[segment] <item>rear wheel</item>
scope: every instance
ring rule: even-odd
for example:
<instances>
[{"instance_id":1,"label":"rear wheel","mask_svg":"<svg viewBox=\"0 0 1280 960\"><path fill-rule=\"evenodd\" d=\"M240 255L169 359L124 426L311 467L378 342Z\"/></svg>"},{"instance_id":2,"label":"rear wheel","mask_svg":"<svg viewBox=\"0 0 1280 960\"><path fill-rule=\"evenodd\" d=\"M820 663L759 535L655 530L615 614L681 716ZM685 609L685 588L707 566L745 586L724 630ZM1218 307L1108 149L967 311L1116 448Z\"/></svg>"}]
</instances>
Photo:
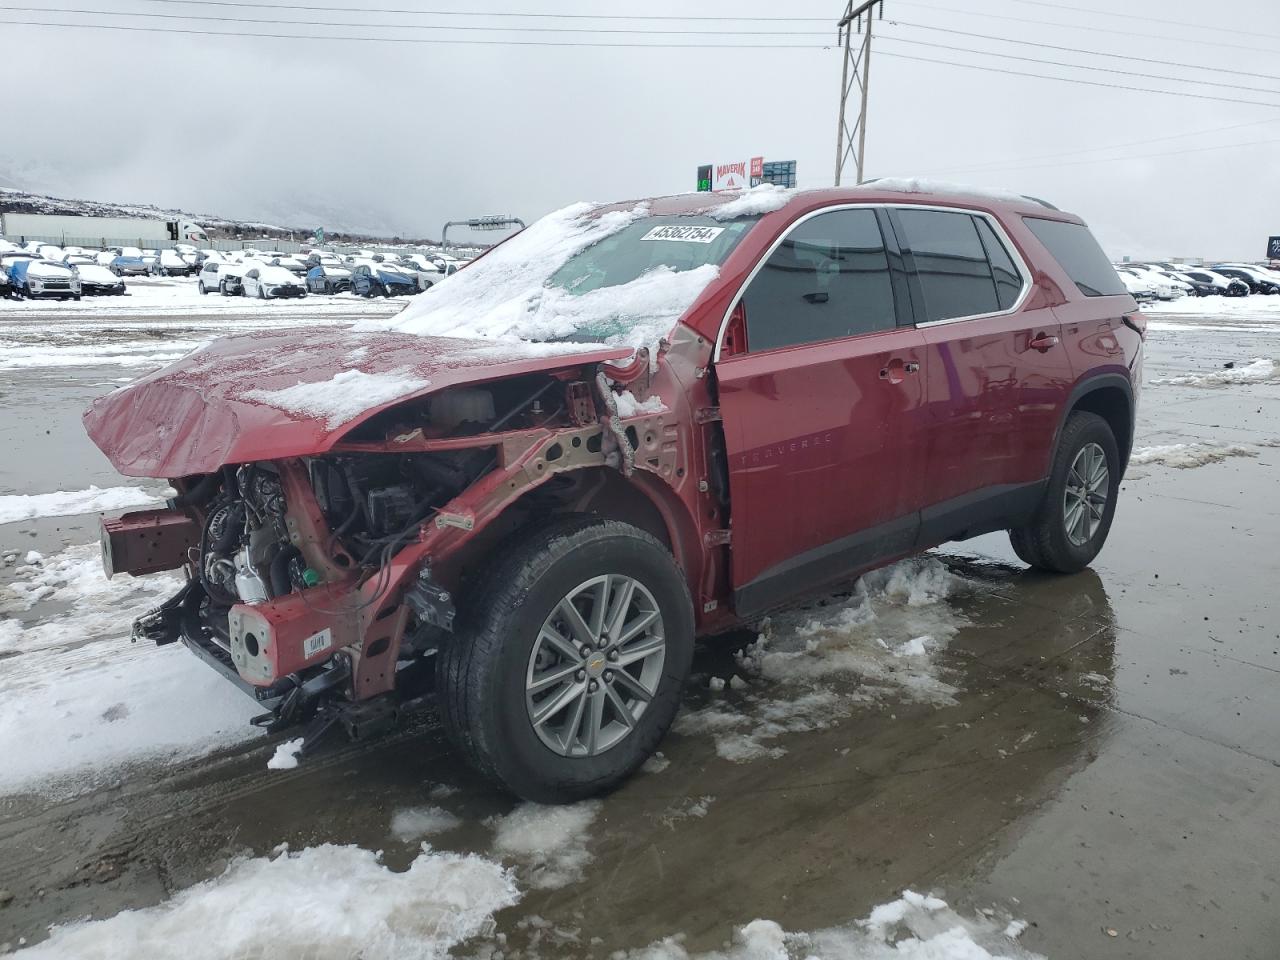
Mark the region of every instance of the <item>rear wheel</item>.
<instances>
[{"instance_id":1,"label":"rear wheel","mask_svg":"<svg viewBox=\"0 0 1280 960\"><path fill-rule=\"evenodd\" d=\"M205 286L202 280L198 282L198 290L201 295L205 295L209 292Z\"/></svg>"},{"instance_id":2,"label":"rear wheel","mask_svg":"<svg viewBox=\"0 0 1280 960\"><path fill-rule=\"evenodd\" d=\"M465 605L458 631L446 638L437 659L437 680L444 723L452 739L482 773L515 795L537 802L570 802L617 787L650 756L675 717L692 656L694 619L688 588L669 551L653 537L627 524L592 518L568 518L530 529L504 551Z\"/></svg>"},{"instance_id":3,"label":"rear wheel","mask_svg":"<svg viewBox=\"0 0 1280 960\"><path fill-rule=\"evenodd\" d=\"M1078 411L1071 414L1062 432L1044 499L1029 525L1009 531L1011 544L1020 559L1034 567L1056 572L1073 573L1085 568L1096 556L1106 541L1115 511L1120 477L1120 461L1117 443L1110 427L1104 419L1092 413Z\"/></svg>"}]
</instances>

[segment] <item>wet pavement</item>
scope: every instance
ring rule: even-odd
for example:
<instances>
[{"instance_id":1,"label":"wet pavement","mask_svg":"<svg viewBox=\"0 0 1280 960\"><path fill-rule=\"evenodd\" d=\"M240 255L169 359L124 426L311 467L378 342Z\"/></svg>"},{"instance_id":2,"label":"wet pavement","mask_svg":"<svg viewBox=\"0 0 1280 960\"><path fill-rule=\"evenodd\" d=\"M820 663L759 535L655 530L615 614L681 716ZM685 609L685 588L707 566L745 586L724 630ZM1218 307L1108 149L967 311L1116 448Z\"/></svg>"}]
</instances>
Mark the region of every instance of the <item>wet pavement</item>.
<instances>
[{"instance_id":1,"label":"wet pavement","mask_svg":"<svg viewBox=\"0 0 1280 960\"><path fill-rule=\"evenodd\" d=\"M1052 958L1271 958L1280 956L1280 507L1280 384L1227 387L1147 386L1135 446L1232 442L1252 452L1187 470L1156 463L1130 468L1108 544L1091 570L1067 578L1032 574L1017 563L1002 535L952 545L935 554L965 586L945 601L956 630L936 659L936 676L955 691L941 700L895 695L844 699L844 714L776 738L781 754L734 763L697 727L679 726L662 745L665 768L643 773L602 803L588 826L582 878L541 890L536 873L521 873L524 898L496 916L506 955L603 956L682 932L690 952L718 948L737 926L762 916L797 931L848 923L907 888L939 891L959 910L995 909L1029 921L1021 946ZM118 772L106 786L74 797L25 793L0 799L0 887L14 896L0 911L0 943L41 939L48 924L153 904L218 873L237 855L341 842L382 850L393 869L406 866L419 849L389 832L396 811L431 804L462 817L462 825L430 839L434 848L494 855L491 819L511 812L512 803L480 783L452 756L429 714L373 744L334 746L292 771L265 769L275 741L255 740L197 759ZM137 370L104 365L0 371L0 444L22 455L0 459L0 495L121 483L79 430L78 413L89 399ZM1206 371L1275 352L1280 308L1262 323L1181 316L1160 324L1149 340L1146 377ZM755 638L745 632L704 644L685 703L686 717L714 707L751 711L785 692L757 673L743 687L709 690L705 679L739 671L734 652ZM95 518L61 518L0 526L0 549L55 551L95 539Z\"/></svg>"}]
</instances>

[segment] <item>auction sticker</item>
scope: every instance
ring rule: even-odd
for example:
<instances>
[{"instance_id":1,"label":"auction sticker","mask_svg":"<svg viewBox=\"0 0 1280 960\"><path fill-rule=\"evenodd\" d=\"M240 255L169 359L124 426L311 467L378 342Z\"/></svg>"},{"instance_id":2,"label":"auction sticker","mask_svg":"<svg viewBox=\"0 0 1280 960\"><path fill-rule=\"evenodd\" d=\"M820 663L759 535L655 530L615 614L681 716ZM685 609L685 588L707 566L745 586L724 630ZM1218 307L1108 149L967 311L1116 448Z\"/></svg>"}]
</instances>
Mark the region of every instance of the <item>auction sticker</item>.
<instances>
[{"instance_id":1,"label":"auction sticker","mask_svg":"<svg viewBox=\"0 0 1280 960\"><path fill-rule=\"evenodd\" d=\"M319 632L305 639L303 643L304 658L309 658L322 651L332 646L332 634L330 628L325 628Z\"/></svg>"},{"instance_id":2,"label":"auction sticker","mask_svg":"<svg viewBox=\"0 0 1280 960\"><path fill-rule=\"evenodd\" d=\"M724 231L724 227L694 226L666 225L653 228L640 238L643 241L653 241L658 240L703 243L711 243Z\"/></svg>"}]
</instances>

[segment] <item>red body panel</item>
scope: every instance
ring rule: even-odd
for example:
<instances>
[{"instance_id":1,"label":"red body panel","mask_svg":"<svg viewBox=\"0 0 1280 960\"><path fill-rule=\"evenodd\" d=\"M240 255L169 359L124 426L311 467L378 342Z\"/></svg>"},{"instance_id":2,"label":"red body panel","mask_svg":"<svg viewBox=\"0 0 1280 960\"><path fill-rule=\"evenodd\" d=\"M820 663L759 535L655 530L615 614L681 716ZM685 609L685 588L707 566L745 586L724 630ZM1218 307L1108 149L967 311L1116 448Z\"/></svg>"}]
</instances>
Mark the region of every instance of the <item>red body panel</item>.
<instances>
[{"instance_id":1,"label":"red body panel","mask_svg":"<svg viewBox=\"0 0 1280 960\"><path fill-rule=\"evenodd\" d=\"M799 553L918 512L924 487L928 431L923 370L907 373L910 364L922 364L924 339L916 329L904 329L723 359L717 368L735 514L733 573L734 584L745 584Z\"/></svg>"}]
</instances>

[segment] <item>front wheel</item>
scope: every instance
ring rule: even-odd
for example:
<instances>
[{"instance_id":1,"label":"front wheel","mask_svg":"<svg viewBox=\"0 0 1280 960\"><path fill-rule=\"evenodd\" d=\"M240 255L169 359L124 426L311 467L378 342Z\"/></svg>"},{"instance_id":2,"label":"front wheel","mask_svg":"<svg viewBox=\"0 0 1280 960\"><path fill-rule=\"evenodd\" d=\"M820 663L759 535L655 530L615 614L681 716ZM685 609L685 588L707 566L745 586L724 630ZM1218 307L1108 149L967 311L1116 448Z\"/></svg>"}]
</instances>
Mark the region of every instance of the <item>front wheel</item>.
<instances>
[{"instance_id":1,"label":"front wheel","mask_svg":"<svg viewBox=\"0 0 1280 960\"><path fill-rule=\"evenodd\" d=\"M1078 411L1070 415L1060 437L1044 499L1028 525L1010 531L1011 545L1020 559L1034 567L1054 572L1073 573L1085 568L1097 555L1106 541L1115 511L1121 473L1119 452L1115 437L1108 423L1096 414Z\"/></svg>"},{"instance_id":2,"label":"front wheel","mask_svg":"<svg viewBox=\"0 0 1280 960\"><path fill-rule=\"evenodd\" d=\"M527 800L546 803L571 802L615 788L651 755L675 718L692 657L694 621L688 586L669 551L649 534L620 522L581 517L556 520L527 531L506 549L463 606L458 632L447 636L437 658L437 683L445 729L474 765L498 785Z\"/></svg>"},{"instance_id":3,"label":"front wheel","mask_svg":"<svg viewBox=\"0 0 1280 960\"><path fill-rule=\"evenodd\" d=\"M204 281L198 281L198 291L201 295L205 295L209 292L203 282Z\"/></svg>"}]
</instances>

